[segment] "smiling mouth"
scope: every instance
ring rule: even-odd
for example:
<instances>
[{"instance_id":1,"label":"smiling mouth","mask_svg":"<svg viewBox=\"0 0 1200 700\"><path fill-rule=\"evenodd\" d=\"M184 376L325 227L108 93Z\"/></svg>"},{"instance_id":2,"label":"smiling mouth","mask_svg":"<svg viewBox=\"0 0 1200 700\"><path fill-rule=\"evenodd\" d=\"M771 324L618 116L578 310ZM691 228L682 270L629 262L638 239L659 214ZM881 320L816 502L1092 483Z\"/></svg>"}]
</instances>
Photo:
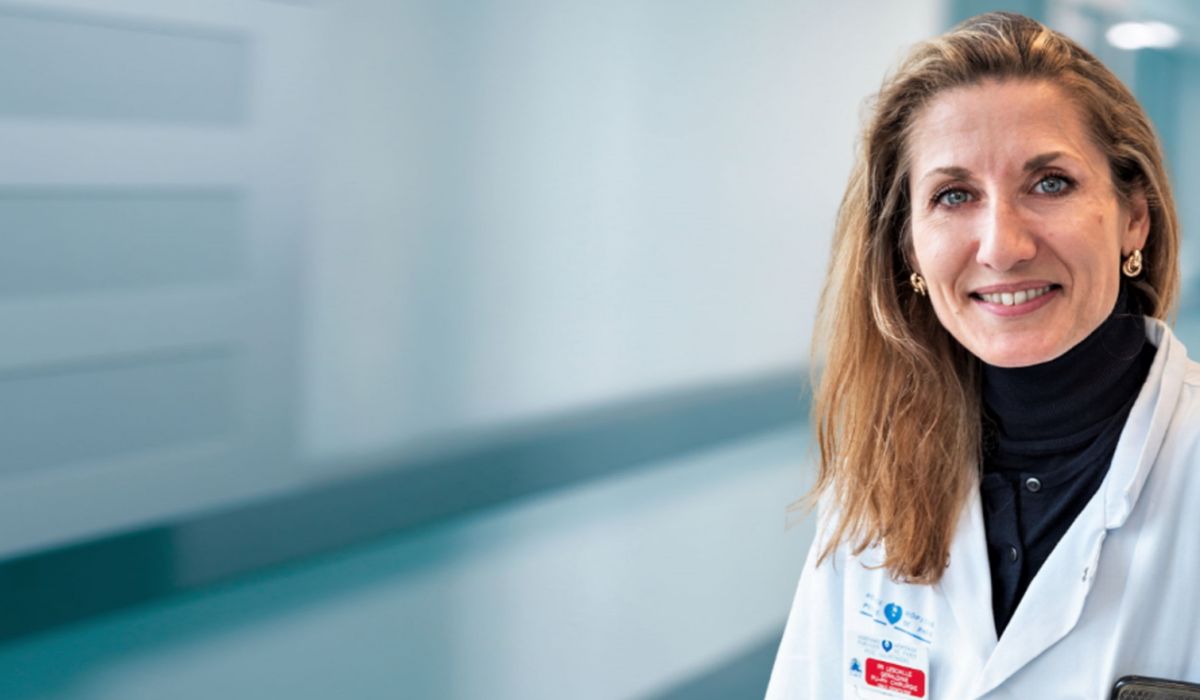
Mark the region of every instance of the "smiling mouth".
<instances>
[{"instance_id":1,"label":"smiling mouth","mask_svg":"<svg viewBox=\"0 0 1200 700\"><path fill-rule=\"evenodd\" d=\"M985 302L1007 306L1014 306L1026 303L1044 295L1061 286L1056 284L1052 284L1037 288L1012 292L1003 292L982 294L978 293L971 293L971 297Z\"/></svg>"}]
</instances>

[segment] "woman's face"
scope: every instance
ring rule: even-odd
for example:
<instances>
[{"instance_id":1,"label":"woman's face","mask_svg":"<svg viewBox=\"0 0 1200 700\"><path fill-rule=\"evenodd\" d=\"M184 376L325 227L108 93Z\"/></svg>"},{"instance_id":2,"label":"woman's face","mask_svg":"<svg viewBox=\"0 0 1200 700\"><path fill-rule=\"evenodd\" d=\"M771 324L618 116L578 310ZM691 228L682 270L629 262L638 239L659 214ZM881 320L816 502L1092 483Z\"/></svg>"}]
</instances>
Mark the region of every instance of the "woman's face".
<instances>
[{"instance_id":1,"label":"woman's face","mask_svg":"<svg viewBox=\"0 0 1200 700\"><path fill-rule=\"evenodd\" d=\"M1089 335L1111 313L1118 293L1121 257L1145 244L1149 221L1145 199L1139 193L1128 206L1123 206L1113 185L1106 157L1092 141L1082 114L1058 87L1051 83L1011 80L1003 82L989 81L940 93L917 115L911 136L910 192L912 204L912 240L917 270L924 276L934 312L947 331L982 361L1000 367L1028 366L1055 359Z\"/></svg>"}]
</instances>

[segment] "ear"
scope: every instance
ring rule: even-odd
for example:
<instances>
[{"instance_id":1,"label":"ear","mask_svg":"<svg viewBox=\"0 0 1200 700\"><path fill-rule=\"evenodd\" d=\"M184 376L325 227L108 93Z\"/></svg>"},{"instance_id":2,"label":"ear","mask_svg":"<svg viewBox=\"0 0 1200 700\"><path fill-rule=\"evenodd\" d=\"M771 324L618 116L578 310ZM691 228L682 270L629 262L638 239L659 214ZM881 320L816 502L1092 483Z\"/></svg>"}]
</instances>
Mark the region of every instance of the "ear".
<instances>
[{"instance_id":1,"label":"ear","mask_svg":"<svg viewBox=\"0 0 1200 700\"><path fill-rule=\"evenodd\" d=\"M1150 214L1147 199L1143 191L1139 189L1133 193L1126 207L1129 218L1125 230L1122 235L1121 250L1123 256L1130 254L1133 250L1144 248L1148 236L1150 224Z\"/></svg>"}]
</instances>

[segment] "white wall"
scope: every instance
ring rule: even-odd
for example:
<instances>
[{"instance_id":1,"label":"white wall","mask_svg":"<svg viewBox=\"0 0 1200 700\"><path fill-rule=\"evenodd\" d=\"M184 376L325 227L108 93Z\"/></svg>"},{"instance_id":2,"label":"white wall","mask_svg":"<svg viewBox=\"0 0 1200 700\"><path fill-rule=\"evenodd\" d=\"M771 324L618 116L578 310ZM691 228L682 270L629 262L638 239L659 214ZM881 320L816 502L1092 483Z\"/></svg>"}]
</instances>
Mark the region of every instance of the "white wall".
<instances>
[{"instance_id":1,"label":"white wall","mask_svg":"<svg viewBox=\"0 0 1200 700\"><path fill-rule=\"evenodd\" d=\"M801 365L805 358L834 215L850 164L860 105L909 43L938 30L940 2L536 2L531 0L460 3L348 0L330 5L327 133L308 274L304 448L318 458L400 446L419 436L543 415L610 399Z\"/></svg>"},{"instance_id":2,"label":"white wall","mask_svg":"<svg viewBox=\"0 0 1200 700\"><path fill-rule=\"evenodd\" d=\"M833 217L849 167L859 107L906 44L938 29L938 2L484 2L345 0L325 5L327 138L319 164L315 216L304 281L303 455L322 458L399 445L433 432L542 415L603 400L802 364ZM0 647L0 696L14 700L248 697L635 698L709 669L780 628L807 544L808 527L785 530L784 506L804 493L804 446L778 434L473 516L464 520Z\"/></svg>"}]
</instances>

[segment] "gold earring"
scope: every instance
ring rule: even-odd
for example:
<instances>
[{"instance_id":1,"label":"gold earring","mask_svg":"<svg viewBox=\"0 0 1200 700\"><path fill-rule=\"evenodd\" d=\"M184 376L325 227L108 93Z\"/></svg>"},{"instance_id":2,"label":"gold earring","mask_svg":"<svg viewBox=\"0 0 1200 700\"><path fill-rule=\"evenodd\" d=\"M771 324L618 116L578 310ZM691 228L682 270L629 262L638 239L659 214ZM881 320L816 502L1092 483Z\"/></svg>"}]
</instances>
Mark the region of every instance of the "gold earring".
<instances>
[{"instance_id":1,"label":"gold earring","mask_svg":"<svg viewBox=\"0 0 1200 700\"><path fill-rule=\"evenodd\" d=\"M1142 254L1140 249L1134 249L1125 260L1121 267L1122 272L1128 277L1133 278L1141 274L1143 270Z\"/></svg>"},{"instance_id":2,"label":"gold earring","mask_svg":"<svg viewBox=\"0 0 1200 700\"><path fill-rule=\"evenodd\" d=\"M910 283L916 293L921 296L925 296L927 293L927 286L925 280L919 273L913 272L910 277Z\"/></svg>"}]
</instances>

